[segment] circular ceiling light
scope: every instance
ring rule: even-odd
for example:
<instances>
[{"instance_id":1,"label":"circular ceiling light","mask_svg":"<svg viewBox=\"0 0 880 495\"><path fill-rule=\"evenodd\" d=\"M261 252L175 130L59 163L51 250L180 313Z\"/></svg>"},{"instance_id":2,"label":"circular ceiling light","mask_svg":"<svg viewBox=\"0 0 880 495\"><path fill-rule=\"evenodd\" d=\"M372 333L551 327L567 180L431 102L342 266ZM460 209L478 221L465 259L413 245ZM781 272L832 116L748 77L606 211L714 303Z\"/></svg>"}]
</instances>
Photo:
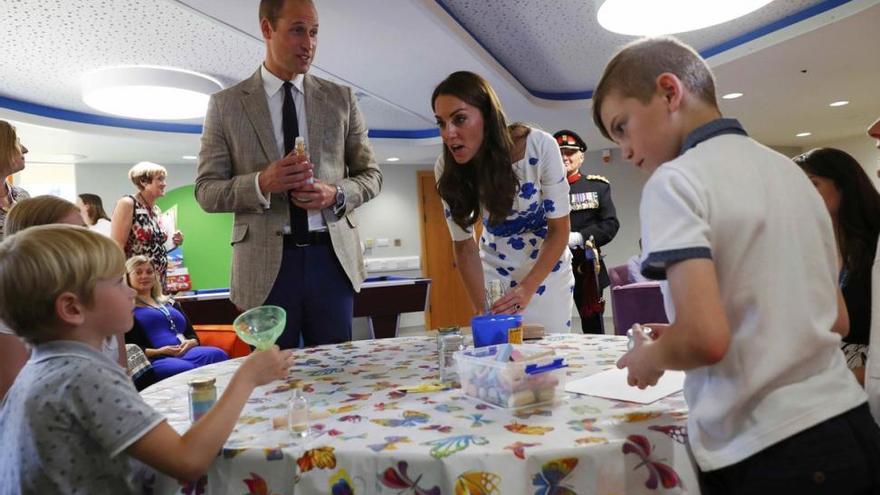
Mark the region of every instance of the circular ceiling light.
<instances>
[{"instance_id":1,"label":"circular ceiling light","mask_svg":"<svg viewBox=\"0 0 880 495\"><path fill-rule=\"evenodd\" d=\"M847 105L851 102L848 101L843 100L839 101L836 101L829 104L830 107L839 107Z\"/></svg>"},{"instance_id":2,"label":"circular ceiling light","mask_svg":"<svg viewBox=\"0 0 880 495\"><path fill-rule=\"evenodd\" d=\"M729 93L722 96L722 99L729 100L735 99L739 98L743 96L743 93L735 92L733 93Z\"/></svg>"},{"instance_id":3,"label":"circular ceiling light","mask_svg":"<svg viewBox=\"0 0 880 495\"><path fill-rule=\"evenodd\" d=\"M165 67L143 66L123 66L99 69L85 74L82 79L83 89L83 101L91 107L105 113L132 118L152 120L178 120L198 118L205 116L209 96L223 88L219 81L204 75L189 71Z\"/></svg>"},{"instance_id":4,"label":"circular ceiling light","mask_svg":"<svg viewBox=\"0 0 880 495\"><path fill-rule=\"evenodd\" d=\"M599 9L597 15L599 24L605 29L619 34L641 36L653 36L687 32L723 23L738 18L754 11L773 1L771 0L667 0L663 1L651 0L606 0Z\"/></svg>"},{"instance_id":5,"label":"circular ceiling light","mask_svg":"<svg viewBox=\"0 0 880 495\"><path fill-rule=\"evenodd\" d=\"M385 160L388 162L396 162L400 160L400 158L398 157L390 157Z\"/></svg>"},{"instance_id":6,"label":"circular ceiling light","mask_svg":"<svg viewBox=\"0 0 880 495\"><path fill-rule=\"evenodd\" d=\"M807 137L812 135L812 133L810 132L801 132L794 135L797 137Z\"/></svg>"}]
</instances>

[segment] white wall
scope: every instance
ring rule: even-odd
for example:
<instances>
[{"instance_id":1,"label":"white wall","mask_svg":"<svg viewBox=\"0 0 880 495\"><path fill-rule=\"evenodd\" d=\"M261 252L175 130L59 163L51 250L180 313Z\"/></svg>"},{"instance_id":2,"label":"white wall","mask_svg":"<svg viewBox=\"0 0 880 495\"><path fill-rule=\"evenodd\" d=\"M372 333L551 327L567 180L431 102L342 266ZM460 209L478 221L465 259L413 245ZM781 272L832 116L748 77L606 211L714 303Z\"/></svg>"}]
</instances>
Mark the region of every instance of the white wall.
<instances>
[{"instance_id":1,"label":"white wall","mask_svg":"<svg viewBox=\"0 0 880 495\"><path fill-rule=\"evenodd\" d=\"M423 170L429 171L434 169L432 165L404 165L396 164L380 164L383 174L383 185L381 194L357 210L357 220L362 241L369 239L387 238L392 241L392 245L388 247L375 247L366 249L365 256L371 258L386 257L421 256L417 172ZM393 246L393 239L401 239L401 247Z\"/></svg>"},{"instance_id":2,"label":"white wall","mask_svg":"<svg viewBox=\"0 0 880 495\"><path fill-rule=\"evenodd\" d=\"M91 193L99 195L102 199L106 212L111 216L116 203L122 196L136 193L138 189L128 180L128 170L135 164L100 164L83 163L75 165L76 194ZM196 176L196 165L194 161L192 164L180 165L163 165L168 170L167 181L167 191L186 185L193 184Z\"/></svg>"}]
</instances>

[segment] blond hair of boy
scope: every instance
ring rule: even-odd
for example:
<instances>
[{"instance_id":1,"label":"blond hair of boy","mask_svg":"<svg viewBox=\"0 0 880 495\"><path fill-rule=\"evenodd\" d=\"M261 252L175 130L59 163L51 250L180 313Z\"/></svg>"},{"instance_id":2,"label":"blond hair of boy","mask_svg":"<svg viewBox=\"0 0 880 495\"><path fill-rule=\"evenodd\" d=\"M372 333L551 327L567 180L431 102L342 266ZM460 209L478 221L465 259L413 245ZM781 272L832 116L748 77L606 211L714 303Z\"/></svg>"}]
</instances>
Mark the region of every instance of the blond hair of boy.
<instances>
[{"instance_id":1,"label":"blond hair of boy","mask_svg":"<svg viewBox=\"0 0 880 495\"><path fill-rule=\"evenodd\" d=\"M214 407L181 436L160 415L142 400L125 372L100 353L101 342L109 336L131 329L134 291L124 282L124 255L111 239L78 226L49 225L29 228L10 237L0 245L0 316L19 336L35 344L34 353L10 389L0 411L0 440L7 454L0 457L0 478L17 492L38 493L60 486L86 493L133 492L128 455L176 479L194 480L204 473L231 432L253 388L287 376L291 352L274 349L254 353L244 360Z\"/></svg>"}]
</instances>

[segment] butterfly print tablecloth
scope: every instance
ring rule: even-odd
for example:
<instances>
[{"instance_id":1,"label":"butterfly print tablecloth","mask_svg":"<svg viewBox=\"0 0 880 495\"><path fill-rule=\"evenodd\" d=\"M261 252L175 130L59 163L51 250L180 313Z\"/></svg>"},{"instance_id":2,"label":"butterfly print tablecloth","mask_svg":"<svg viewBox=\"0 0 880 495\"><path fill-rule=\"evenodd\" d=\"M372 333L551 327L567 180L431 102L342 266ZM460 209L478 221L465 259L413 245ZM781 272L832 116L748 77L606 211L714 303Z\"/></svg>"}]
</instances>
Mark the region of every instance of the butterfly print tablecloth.
<instances>
[{"instance_id":1,"label":"butterfly print tablecloth","mask_svg":"<svg viewBox=\"0 0 880 495\"><path fill-rule=\"evenodd\" d=\"M428 336L364 341L299 350L288 379L255 389L233 432L206 475L195 482L182 484L158 473L145 476L144 491L153 493L214 494L414 494L418 495L465 494L595 494L698 493L695 474L686 449L686 406L680 392L648 406L572 394L555 404L514 413L488 407L463 395L461 389L434 391L418 386L437 382L437 356L435 339ZM610 369L625 350L625 337L586 335L554 335L538 343L566 356L568 380ZM188 430L187 382L196 377L214 376L221 391L240 362L233 360L180 374L144 390L143 398L167 417L170 425L180 432ZM312 434L307 440L295 440L281 423L294 387L302 387L313 411Z\"/></svg>"}]
</instances>

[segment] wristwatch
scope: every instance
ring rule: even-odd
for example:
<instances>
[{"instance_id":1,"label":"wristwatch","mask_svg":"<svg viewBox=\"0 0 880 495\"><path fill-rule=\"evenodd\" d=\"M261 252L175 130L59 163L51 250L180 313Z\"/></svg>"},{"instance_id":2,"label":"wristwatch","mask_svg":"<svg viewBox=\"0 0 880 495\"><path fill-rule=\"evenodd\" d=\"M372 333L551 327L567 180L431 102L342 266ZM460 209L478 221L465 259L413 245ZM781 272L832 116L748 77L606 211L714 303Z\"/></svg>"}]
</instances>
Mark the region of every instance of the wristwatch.
<instances>
[{"instance_id":1,"label":"wristwatch","mask_svg":"<svg viewBox=\"0 0 880 495\"><path fill-rule=\"evenodd\" d=\"M345 194L344 190L339 184L335 185L336 191L335 202L332 209L334 213L339 218L344 211L345 207Z\"/></svg>"}]
</instances>

